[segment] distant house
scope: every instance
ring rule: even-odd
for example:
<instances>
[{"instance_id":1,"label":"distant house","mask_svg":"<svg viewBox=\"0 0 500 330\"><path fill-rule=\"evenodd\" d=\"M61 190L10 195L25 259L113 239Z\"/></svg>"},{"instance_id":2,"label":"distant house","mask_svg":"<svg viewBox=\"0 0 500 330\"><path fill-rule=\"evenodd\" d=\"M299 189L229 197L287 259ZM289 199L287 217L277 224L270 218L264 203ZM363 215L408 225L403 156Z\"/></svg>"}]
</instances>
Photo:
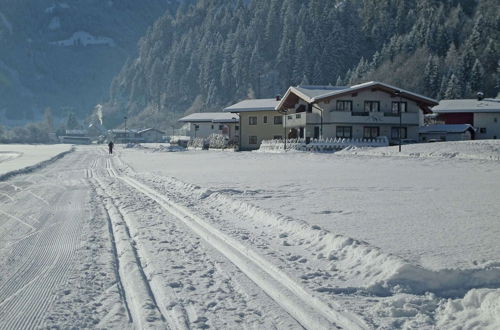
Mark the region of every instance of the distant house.
<instances>
[{"instance_id":1,"label":"distant house","mask_svg":"<svg viewBox=\"0 0 500 330\"><path fill-rule=\"evenodd\" d=\"M60 143L67 144L89 144L91 143L91 139L88 135L88 134L87 130L65 130L65 135L61 136L59 136L59 139Z\"/></svg>"},{"instance_id":2,"label":"distant house","mask_svg":"<svg viewBox=\"0 0 500 330\"><path fill-rule=\"evenodd\" d=\"M381 136L387 136L392 143L397 143L400 137L404 139L418 140L419 126L423 125L423 113L430 113L430 107L439 104L436 100L393 86L380 82L372 81L348 87L324 86L304 86L290 87L275 109L282 113L286 113L284 124L287 128L287 137L307 138L340 138L371 139Z\"/></svg>"},{"instance_id":3,"label":"distant house","mask_svg":"<svg viewBox=\"0 0 500 330\"><path fill-rule=\"evenodd\" d=\"M219 134L227 136L229 140L236 138L239 133L239 117L235 114L219 112L205 112L201 113L193 113L178 120L178 121L186 124L186 135L192 138L204 138L208 137L212 134Z\"/></svg>"},{"instance_id":4,"label":"distant house","mask_svg":"<svg viewBox=\"0 0 500 330\"><path fill-rule=\"evenodd\" d=\"M496 139L500 137L500 99L484 98L479 93L477 99L463 99L441 100L438 105L432 108L432 111L438 115L438 119L447 124L468 124L475 127L478 130L473 138L478 139Z\"/></svg>"},{"instance_id":5,"label":"distant house","mask_svg":"<svg viewBox=\"0 0 500 330\"><path fill-rule=\"evenodd\" d=\"M138 143L145 142L143 138L139 136L138 132L136 130L126 129L128 130L120 129L112 129L108 131L108 140L110 140L114 142L115 143Z\"/></svg>"},{"instance_id":6,"label":"distant house","mask_svg":"<svg viewBox=\"0 0 500 330\"><path fill-rule=\"evenodd\" d=\"M251 150L258 149L263 140L275 139L279 139L283 138L285 134L283 126L283 115L274 110L280 102L279 98L274 99L253 99L245 100L225 108L223 112L238 113L240 119L239 124L240 130L239 134L240 138L239 145L240 150Z\"/></svg>"},{"instance_id":7,"label":"distant house","mask_svg":"<svg viewBox=\"0 0 500 330\"><path fill-rule=\"evenodd\" d=\"M473 140L476 133L476 129L469 124L436 124L434 125L429 125L420 127L419 130L420 141L423 142L452 141Z\"/></svg>"},{"instance_id":8,"label":"distant house","mask_svg":"<svg viewBox=\"0 0 500 330\"><path fill-rule=\"evenodd\" d=\"M157 142L161 142L163 141L163 137L165 134L165 132L154 128L146 128L148 129L141 130L137 132L138 137L144 140L144 142L151 143Z\"/></svg>"}]
</instances>

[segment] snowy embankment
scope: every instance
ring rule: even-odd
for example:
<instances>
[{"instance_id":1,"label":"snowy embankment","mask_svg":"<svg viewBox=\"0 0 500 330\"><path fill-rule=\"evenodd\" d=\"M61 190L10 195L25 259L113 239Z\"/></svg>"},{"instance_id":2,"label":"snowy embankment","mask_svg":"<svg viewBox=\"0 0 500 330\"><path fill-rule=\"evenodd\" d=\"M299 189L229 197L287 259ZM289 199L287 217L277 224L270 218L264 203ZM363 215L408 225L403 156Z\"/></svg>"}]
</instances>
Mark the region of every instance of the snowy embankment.
<instances>
[{"instance_id":1,"label":"snowy embankment","mask_svg":"<svg viewBox=\"0 0 500 330\"><path fill-rule=\"evenodd\" d=\"M463 141L449 142L427 143L404 145L400 154L398 146L374 148L369 148L349 147L337 153L337 155L383 156L389 156L393 157L398 156L420 158L447 158L466 159L489 160L500 160L500 140L479 140L475 141Z\"/></svg>"},{"instance_id":2,"label":"snowy embankment","mask_svg":"<svg viewBox=\"0 0 500 330\"><path fill-rule=\"evenodd\" d=\"M63 156L72 150L71 145L0 145L0 180L4 180L14 175L29 172L48 164Z\"/></svg>"}]
</instances>

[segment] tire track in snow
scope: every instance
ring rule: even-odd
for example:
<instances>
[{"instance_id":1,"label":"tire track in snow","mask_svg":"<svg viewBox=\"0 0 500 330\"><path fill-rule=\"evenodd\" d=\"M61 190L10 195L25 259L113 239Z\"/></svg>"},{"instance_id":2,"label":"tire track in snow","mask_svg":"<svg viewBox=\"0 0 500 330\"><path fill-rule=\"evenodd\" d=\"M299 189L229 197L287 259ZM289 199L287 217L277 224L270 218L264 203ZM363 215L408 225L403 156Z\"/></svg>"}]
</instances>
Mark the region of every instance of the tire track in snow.
<instances>
[{"instance_id":1,"label":"tire track in snow","mask_svg":"<svg viewBox=\"0 0 500 330\"><path fill-rule=\"evenodd\" d=\"M261 256L230 237L216 229L181 205L174 203L149 187L129 177L117 175L111 165L110 174L117 177L124 182L158 203L161 207L181 220L184 224L227 258L251 279L293 317L306 328L314 329L340 327L352 329L364 329L369 327L352 313L334 309L306 291L303 287Z\"/></svg>"}]
</instances>

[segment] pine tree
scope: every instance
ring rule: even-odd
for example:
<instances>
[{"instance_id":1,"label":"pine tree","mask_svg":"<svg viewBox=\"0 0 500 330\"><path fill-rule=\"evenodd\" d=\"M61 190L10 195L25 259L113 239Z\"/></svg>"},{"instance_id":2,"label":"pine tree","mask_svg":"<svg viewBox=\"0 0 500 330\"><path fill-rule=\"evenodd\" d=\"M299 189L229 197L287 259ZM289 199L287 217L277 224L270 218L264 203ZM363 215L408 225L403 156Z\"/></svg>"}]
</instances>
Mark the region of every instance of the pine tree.
<instances>
[{"instance_id":1,"label":"pine tree","mask_svg":"<svg viewBox=\"0 0 500 330\"><path fill-rule=\"evenodd\" d=\"M447 99L456 99L461 97L462 95L462 87L459 80L455 74L452 74L446 88L444 96Z\"/></svg>"},{"instance_id":2,"label":"pine tree","mask_svg":"<svg viewBox=\"0 0 500 330\"><path fill-rule=\"evenodd\" d=\"M471 74L470 85L472 92L477 92L481 91L483 85L484 75L485 73L483 67L481 63L478 59L476 59L473 66Z\"/></svg>"}]
</instances>

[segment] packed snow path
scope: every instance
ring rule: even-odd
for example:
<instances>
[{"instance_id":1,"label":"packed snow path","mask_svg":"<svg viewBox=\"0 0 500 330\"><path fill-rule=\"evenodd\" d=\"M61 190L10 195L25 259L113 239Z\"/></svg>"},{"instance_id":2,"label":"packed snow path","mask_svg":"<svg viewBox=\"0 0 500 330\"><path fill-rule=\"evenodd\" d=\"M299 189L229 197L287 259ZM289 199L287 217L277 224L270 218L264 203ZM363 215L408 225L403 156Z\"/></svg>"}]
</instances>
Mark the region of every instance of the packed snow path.
<instances>
[{"instance_id":1,"label":"packed snow path","mask_svg":"<svg viewBox=\"0 0 500 330\"><path fill-rule=\"evenodd\" d=\"M209 221L139 179L115 156L108 156L102 149L82 147L47 167L29 174L19 175L0 183L1 214L0 233L0 259L3 265L0 280L0 329L27 329L51 326L161 328L183 329L212 327L219 328L236 328L242 325L258 328L366 328L362 319L331 302L324 302L256 251L212 226Z\"/></svg>"}]
</instances>

